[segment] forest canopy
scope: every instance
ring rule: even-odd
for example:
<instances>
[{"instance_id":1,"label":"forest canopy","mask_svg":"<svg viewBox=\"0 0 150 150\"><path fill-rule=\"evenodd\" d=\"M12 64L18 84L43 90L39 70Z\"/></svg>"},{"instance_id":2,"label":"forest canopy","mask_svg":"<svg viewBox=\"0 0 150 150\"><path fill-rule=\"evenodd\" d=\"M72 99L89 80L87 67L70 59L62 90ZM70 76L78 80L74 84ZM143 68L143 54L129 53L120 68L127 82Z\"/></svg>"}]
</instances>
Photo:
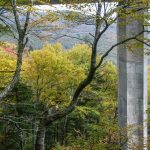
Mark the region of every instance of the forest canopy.
<instances>
[{"instance_id":1,"label":"forest canopy","mask_svg":"<svg viewBox=\"0 0 150 150\"><path fill-rule=\"evenodd\" d=\"M146 77L145 54L149 54L150 41L148 37L143 37L150 32L148 27L150 16L147 10L149 9L149 0L128 1L118 0L117 3L107 3L107 1L93 0L83 0L79 2L76 0L69 1L65 0L60 1L62 5L56 7L51 4L59 1L35 0L5 0L0 2L0 79L0 148L7 150L73 150L118 150L127 146L136 149L140 149L148 146L145 142L145 135L147 135L147 120L149 120L145 114L149 113L149 109L145 104L147 97L146 86L144 86ZM115 55L115 61L110 61L109 57L112 51L116 52L118 48L118 57ZM68 45L76 39L73 46L65 48L62 44L68 41ZM37 49L33 47L41 44L41 48ZM106 33L111 40L107 43ZM120 65L116 65L117 58ZM58 39L63 39L60 44ZM150 79L147 84L150 85ZM150 139L146 137L147 142ZM82 27L81 31L78 30Z\"/></svg>"}]
</instances>

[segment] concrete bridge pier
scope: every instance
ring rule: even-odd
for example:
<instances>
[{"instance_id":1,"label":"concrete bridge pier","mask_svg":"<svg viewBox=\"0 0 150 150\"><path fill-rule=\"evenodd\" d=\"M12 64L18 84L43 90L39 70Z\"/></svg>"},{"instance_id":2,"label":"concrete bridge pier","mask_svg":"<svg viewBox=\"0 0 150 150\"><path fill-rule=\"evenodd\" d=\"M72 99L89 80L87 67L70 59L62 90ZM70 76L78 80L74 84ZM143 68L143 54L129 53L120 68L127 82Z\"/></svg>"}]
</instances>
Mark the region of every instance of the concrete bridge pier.
<instances>
[{"instance_id":1,"label":"concrete bridge pier","mask_svg":"<svg viewBox=\"0 0 150 150\"><path fill-rule=\"evenodd\" d=\"M145 55L144 57L144 45L141 43L134 40L131 40L126 46L125 44L118 46L118 74L119 78L118 87L118 104L119 102L118 110L119 124L121 128L123 128L121 134L123 138L121 142L125 150L135 150L133 149L140 150L146 150L147 144L147 116L146 112L147 108L147 59ZM129 37L136 35L143 30L143 20L141 19L135 19L131 16L129 16L125 18L119 18L118 21L118 42L119 42ZM145 37L142 34L140 38L141 38ZM127 139L127 143L125 145L124 143ZM135 46L134 48L131 46ZM139 12L142 13L144 12Z\"/></svg>"}]
</instances>

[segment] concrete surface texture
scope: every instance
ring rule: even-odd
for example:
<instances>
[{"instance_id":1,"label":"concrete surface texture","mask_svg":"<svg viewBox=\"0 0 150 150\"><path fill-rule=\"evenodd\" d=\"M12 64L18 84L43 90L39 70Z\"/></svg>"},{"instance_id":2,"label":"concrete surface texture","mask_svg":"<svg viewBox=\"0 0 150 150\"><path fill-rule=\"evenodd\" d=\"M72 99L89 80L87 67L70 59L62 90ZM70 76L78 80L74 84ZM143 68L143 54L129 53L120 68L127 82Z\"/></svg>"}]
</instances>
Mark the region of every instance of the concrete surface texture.
<instances>
[{"instance_id":1,"label":"concrete surface texture","mask_svg":"<svg viewBox=\"0 0 150 150\"><path fill-rule=\"evenodd\" d=\"M146 111L147 109L147 59L145 55L144 57L144 46L143 44L136 41L137 40L132 40L125 45L125 44L119 46L118 49L118 74L119 78L118 87L118 100L119 104L118 108L119 118L119 124L121 128L124 128L121 133L123 139L121 142L122 146L126 140L128 140L127 144L124 144L124 150L142 149L146 150L147 133L147 121L146 123L147 117ZM135 36L143 30L143 20L135 19L131 16L129 16L125 18L119 18L118 21L118 42L119 42L127 38ZM144 34L139 37L142 38L144 37ZM126 23L123 26L122 23ZM142 13L144 12L140 12L138 13ZM134 47L131 46L134 45Z\"/></svg>"}]
</instances>

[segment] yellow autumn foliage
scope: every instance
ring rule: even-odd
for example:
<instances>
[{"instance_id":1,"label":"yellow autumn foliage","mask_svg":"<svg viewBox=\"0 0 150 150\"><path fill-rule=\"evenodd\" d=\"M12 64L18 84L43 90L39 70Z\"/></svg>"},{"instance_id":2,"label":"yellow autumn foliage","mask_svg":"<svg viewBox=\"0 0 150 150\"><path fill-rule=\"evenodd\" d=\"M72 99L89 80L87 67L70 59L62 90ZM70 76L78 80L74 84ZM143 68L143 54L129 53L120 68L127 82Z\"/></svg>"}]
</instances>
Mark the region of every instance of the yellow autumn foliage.
<instances>
[{"instance_id":1,"label":"yellow autumn foliage","mask_svg":"<svg viewBox=\"0 0 150 150\"><path fill-rule=\"evenodd\" d=\"M23 68L24 72L23 73L23 78L27 83L27 84L31 86L34 92L35 98L35 100L40 100L40 101L45 103L50 106L55 105L58 103L67 102L71 99L71 96L79 83L85 76L84 71L84 69L80 67L76 67L64 52L60 44L55 44L53 45L48 45L44 46L41 50L38 50L31 52L29 56L24 63Z\"/></svg>"},{"instance_id":2,"label":"yellow autumn foliage","mask_svg":"<svg viewBox=\"0 0 150 150\"><path fill-rule=\"evenodd\" d=\"M74 65L75 64L77 66L84 67L82 68L86 69L88 68L90 64L91 54L91 48L86 44L78 44L76 45L71 49L68 51L67 52L68 59L70 59Z\"/></svg>"}]
</instances>

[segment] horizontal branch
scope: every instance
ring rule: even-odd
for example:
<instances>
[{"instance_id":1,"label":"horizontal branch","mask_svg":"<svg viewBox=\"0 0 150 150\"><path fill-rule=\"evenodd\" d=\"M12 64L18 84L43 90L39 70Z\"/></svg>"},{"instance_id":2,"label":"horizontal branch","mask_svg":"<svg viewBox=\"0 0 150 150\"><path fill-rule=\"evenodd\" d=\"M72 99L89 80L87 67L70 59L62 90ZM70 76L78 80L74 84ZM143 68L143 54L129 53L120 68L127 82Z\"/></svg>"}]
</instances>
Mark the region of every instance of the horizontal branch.
<instances>
[{"instance_id":1,"label":"horizontal branch","mask_svg":"<svg viewBox=\"0 0 150 150\"><path fill-rule=\"evenodd\" d=\"M150 31L149 30L145 30L138 33L138 34L132 37L126 39L115 44L108 50L103 54L100 60L100 61L97 66L96 69L100 67L103 62L103 61L105 58L106 57L107 57L112 50L116 47L120 45L124 44L130 41L131 40L136 40L143 43L148 46L150 46L149 44L139 39L138 40L138 36L139 36L146 32L149 33L150 33Z\"/></svg>"}]
</instances>

